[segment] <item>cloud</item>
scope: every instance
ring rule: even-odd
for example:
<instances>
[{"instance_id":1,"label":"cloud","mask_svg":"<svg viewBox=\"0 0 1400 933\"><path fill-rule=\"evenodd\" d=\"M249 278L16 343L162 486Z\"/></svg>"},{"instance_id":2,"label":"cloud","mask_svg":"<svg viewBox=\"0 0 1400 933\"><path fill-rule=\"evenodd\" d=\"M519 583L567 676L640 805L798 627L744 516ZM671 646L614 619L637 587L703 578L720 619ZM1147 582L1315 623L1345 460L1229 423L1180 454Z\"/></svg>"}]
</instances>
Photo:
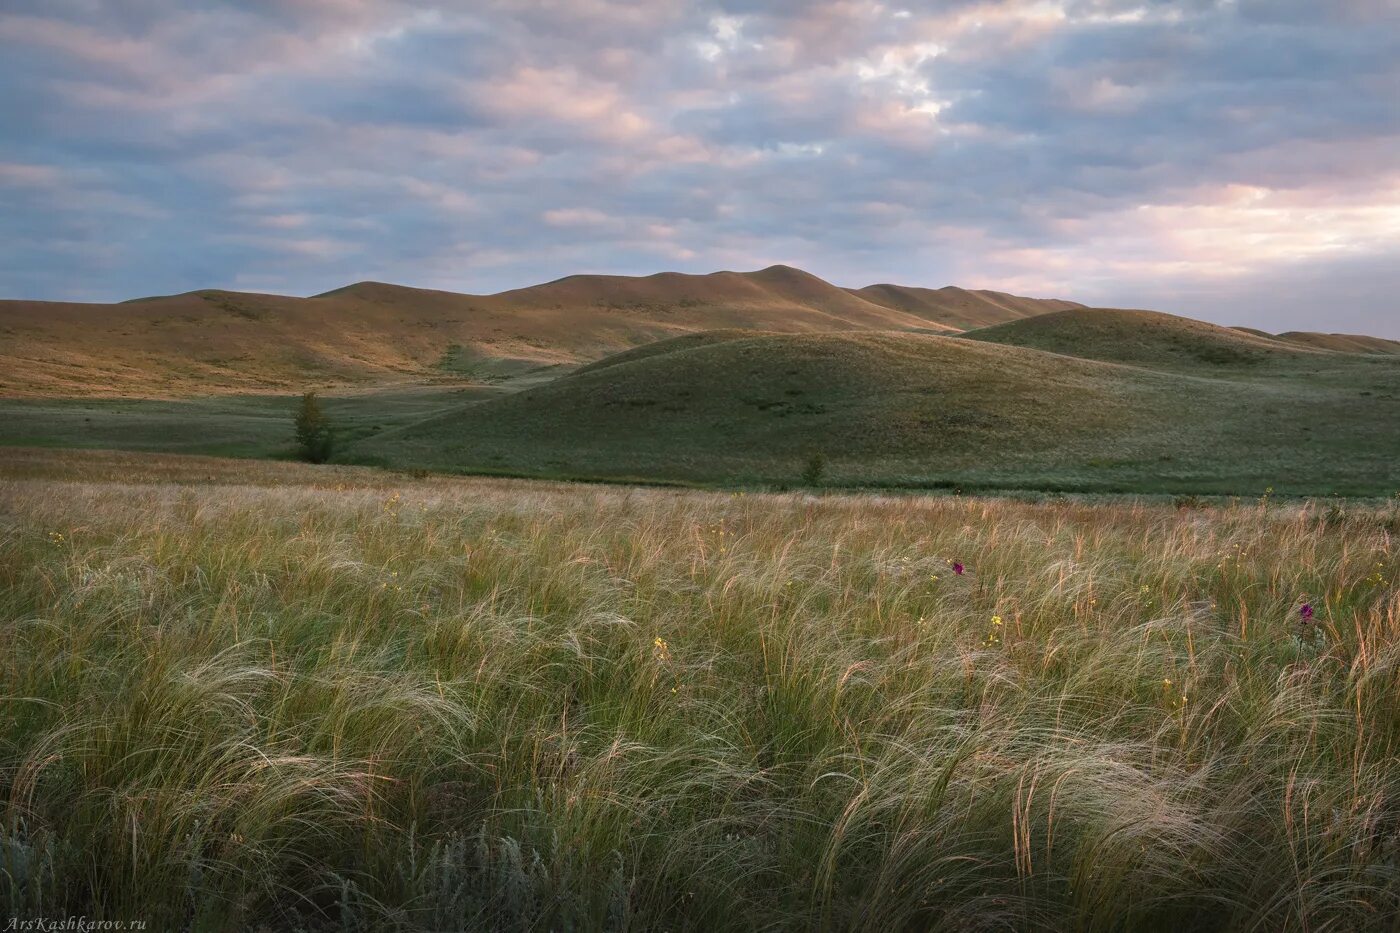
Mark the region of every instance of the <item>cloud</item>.
<instances>
[{"instance_id":1,"label":"cloud","mask_svg":"<svg viewBox=\"0 0 1400 933\"><path fill-rule=\"evenodd\" d=\"M503 0L456 6L406 0L278 0L94 4L73 0L21 0L0 13L0 121L0 189L15 208L0 216L0 295L106 299L219 285L312 293L367 277L481 292L579 271L646 273L668 266L694 272L788 261L849 285L877 281L1000 287L1122 305L1154 305L1229 322L1296 327L1334 323L1398 336L1400 310L1383 258L1400 249L1400 11L1391 0L1023 0L918 2L755 0ZM1340 315L1298 295L1334 295L1357 306Z\"/></svg>"}]
</instances>

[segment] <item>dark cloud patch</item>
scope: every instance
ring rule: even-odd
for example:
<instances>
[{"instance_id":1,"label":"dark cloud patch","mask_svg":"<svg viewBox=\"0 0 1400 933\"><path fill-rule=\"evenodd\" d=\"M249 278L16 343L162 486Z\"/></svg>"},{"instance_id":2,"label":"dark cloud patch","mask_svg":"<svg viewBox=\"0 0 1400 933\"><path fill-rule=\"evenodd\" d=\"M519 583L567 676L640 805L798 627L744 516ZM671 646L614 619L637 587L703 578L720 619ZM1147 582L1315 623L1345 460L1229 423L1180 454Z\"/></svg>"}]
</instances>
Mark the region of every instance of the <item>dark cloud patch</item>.
<instances>
[{"instance_id":1,"label":"dark cloud patch","mask_svg":"<svg viewBox=\"0 0 1400 933\"><path fill-rule=\"evenodd\" d=\"M21 2L0 11L0 199L0 293L35 297L114 298L214 285L311 293L368 276L448 289L493 290L585 270L638 273L795 263L849 285L879 280L995 287L1195 313L1226 322L1303 327L1329 294L1354 304L1352 330L1393 331L1395 284L1382 259L1400 248L1400 14L1391 1L1064 0L1060 3L716 0L712 3L516 0L457 6L395 0Z\"/></svg>"}]
</instances>

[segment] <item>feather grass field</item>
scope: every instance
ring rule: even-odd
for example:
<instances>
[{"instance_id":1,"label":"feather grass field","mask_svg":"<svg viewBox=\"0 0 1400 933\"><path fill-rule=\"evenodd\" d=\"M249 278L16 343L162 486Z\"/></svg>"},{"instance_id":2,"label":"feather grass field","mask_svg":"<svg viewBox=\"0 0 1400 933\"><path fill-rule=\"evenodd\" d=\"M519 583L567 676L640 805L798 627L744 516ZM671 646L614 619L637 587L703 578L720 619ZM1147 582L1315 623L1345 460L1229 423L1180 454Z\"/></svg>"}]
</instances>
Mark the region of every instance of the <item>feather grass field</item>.
<instances>
[{"instance_id":1,"label":"feather grass field","mask_svg":"<svg viewBox=\"0 0 1400 933\"><path fill-rule=\"evenodd\" d=\"M1395 567L1400 504L1240 501L1215 503L745 494L405 476L361 469L159 456L6 449L0 459L0 895L10 915L145 919L151 929L352 929L1393 930L1400 905L1400 600Z\"/></svg>"}]
</instances>

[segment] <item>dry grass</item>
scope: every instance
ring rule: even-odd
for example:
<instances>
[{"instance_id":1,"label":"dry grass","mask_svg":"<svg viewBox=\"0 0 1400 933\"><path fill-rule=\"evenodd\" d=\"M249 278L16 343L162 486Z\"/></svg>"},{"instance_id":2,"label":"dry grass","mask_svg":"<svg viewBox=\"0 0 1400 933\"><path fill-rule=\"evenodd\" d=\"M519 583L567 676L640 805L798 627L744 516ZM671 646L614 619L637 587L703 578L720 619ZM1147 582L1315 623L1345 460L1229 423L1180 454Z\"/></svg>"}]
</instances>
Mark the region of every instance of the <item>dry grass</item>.
<instances>
[{"instance_id":1,"label":"dry grass","mask_svg":"<svg viewBox=\"0 0 1400 933\"><path fill-rule=\"evenodd\" d=\"M1400 355L1400 341L1362 335L1340 334L1308 332L1287 332L1279 335L1278 339L1308 347L1343 352L1388 355Z\"/></svg>"},{"instance_id":2,"label":"dry grass","mask_svg":"<svg viewBox=\"0 0 1400 933\"><path fill-rule=\"evenodd\" d=\"M990 290L968 290L953 286L934 289L886 284L877 284L858 289L850 289L851 293L871 302L928 319L933 326L969 330L1055 311L1083 307L1076 302L1059 299L1030 299Z\"/></svg>"},{"instance_id":3,"label":"dry grass","mask_svg":"<svg viewBox=\"0 0 1400 933\"><path fill-rule=\"evenodd\" d=\"M929 328L955 331L961 328L937 324L943 319L963 321L968 299L980 305L973 319L986 324L1062 305L989 293L929 292L915 311L870 301L799 270L778 266L752 273L666 274L642 277L583 275L492 295L469 295L365 282L309 298L210 290L106 305L0 300L0 397L110 396L169 397L303 391L307 388L398 385L406 381L498 379L537 367L576 365L661 338L715 328L744 328L794 332Z\"/></svg>"},{"instance_id":4,"label":"dry grass","mask_svg":"<svg viewBox=\"0 0 1400 933\"><path fill-rule=\"evenodd\" d=\"M1262 504L1191 510L1118 503L740 495L469 480L405 481L370 471L148 457L6 452L0 462L0 671L1 895L12 913L147 918L155 928L238 929L256 925L404 929L1390 929L1400 904L1399 598L1393 569L1396 509Z\"/></svg>"}]
</instances>

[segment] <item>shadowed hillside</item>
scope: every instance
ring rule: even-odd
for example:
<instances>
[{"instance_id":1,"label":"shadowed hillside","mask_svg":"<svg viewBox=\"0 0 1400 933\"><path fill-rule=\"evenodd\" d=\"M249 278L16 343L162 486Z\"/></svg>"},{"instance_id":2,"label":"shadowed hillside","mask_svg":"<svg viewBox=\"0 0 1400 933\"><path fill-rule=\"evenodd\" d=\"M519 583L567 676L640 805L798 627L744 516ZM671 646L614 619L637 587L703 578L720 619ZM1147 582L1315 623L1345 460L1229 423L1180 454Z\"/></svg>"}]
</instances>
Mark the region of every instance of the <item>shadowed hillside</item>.
<instances>
[{"instance_id":1,"label":"shadowed hillside","mask_svg":"<svg viewBox=\"0 0 1400 933\"><path fill-rule=\"evenodd\" d=\"M1162 370L1246 370L1261 364L1288 362L1302 365L1318 362L1316 350L1266 335L1152 311L1089 308L1075 308L987 327L964 334L965 339L1041 350L1080 358L1128 364Z\"/></svg>"},{"instance_id":2,"label":"shadowed hillside","mask_svg":"<svg viewBox=\"0 0 1400 933\"><path fill-rule=\"evenodd\" d=\"M868 301L800 270L778 265L754 273L664 274L641 277L579 275L528 288L481 296L364 282L308 298L211 290L104 305L0 300L0 397L123 395L159 397L296 390L307 386L344 387L427 382L477 383L545 376L555 367L572 367L660 339L698 331L735 328L797 333L879 329L955 331L963 325L940 322L928 308L916 313ZM1018 299L1024 309L1039 307L1032 299Z\"/></svg>"},{"instance_id":3,"label":"shadowed hillside","mask_svg":"<svg viewBox=\"0 0 1400 933\"><path fill-rule=\"evenodd\" d=\"M1400 435L1374 429L1400 419L1400 365L1341 354L1313 354L1333 365L1320 373L1243 382L1233 378L1250 365L1236 361L1219 379L1156 371L987 342L902 333L763 335L673 342L668 351L621 360L367 439L350 452L354 458L400 465L605 478L793 482L814 452L829 459L831 482L854 485L998 485L1095 490L1260 492L1267 487L1300 492L1388 492L1400 487Z\"/></svg>"},{"instance_id":4,"label":"shadowed hillside","mask_svg":"<svg viewBox=\"0 0 1400 933\"><path fill-rule=\"evenodd\" d=\"M612 355L581 367L573 372L576 376L622 364L734 340L767 335L771 332L736 329L704 331L658 341Z\"/></svg>"}]
</instances>

